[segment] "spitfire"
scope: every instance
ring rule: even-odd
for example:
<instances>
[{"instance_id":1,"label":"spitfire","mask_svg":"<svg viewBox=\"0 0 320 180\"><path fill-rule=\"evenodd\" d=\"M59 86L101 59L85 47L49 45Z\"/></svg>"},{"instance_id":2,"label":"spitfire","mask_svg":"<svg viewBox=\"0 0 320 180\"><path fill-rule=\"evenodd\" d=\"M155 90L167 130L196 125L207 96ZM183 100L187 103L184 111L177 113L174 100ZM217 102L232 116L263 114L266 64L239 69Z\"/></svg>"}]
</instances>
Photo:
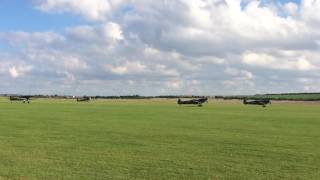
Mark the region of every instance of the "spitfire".
<instances>
[{"instance_id":1,"label":"spitfire","mask_svg":"<svg viewBox=\"0 0 320 180\"><path fill-rule=\"evenodd\" d=\"M88 102L92 99L89 97L85 96L83 97L77 98L77 102Z\"/></svg>"},{"instance_id":2,"label":"spitfire","mask_svg":"<svg viewBox=\"0 0 320 180\"><path fill-rule=\"evenodd\" d=\"M14 101L22 101L24 103L30 103L31 97L32 96L10 96L9 99L11 102Z\"/></svg>"},{"instance_id":3,"label":"spitfire","mask_svg":"<svg viewBox=\"0 0 320 180\"><path fill-rule=\"evenodd\" d=\"M186 100L184 101L179 98L177 102L177 104L181 105L184 104L189 104L198 105L199 107L202 106L203 103L208 102L208 98L202 98L196 99Z\"/></svg>"},{"instance_id":4,"label":"spitfire","mask_svg":"<svg viewBox=\"0 0 320 180\"><path fill-rule=\"evenodd\" d=\"M271 104L271 101L268 99L255 100L251 100L243 99L243 104L246 105L261 105L262 107L266 107L267 104Z\"/></svg>"}]
</instances>

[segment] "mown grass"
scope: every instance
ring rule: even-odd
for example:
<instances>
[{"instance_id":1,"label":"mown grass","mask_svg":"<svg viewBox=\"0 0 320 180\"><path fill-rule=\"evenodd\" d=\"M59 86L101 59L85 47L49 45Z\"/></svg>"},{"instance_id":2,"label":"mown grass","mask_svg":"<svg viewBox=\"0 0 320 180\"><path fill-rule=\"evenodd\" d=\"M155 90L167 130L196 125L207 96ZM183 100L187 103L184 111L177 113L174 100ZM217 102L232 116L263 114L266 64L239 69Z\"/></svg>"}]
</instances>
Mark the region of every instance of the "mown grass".
<instances>
[{"instance_id":1,"label":"mown grass","mask_svg":"<svg viewBox=\"0 0 320 180\"><path fill-rule=\"evenodd\" d=\"M95 101L88 103L77 103L73 101L41 100L35 100L31 104L11 103L4 99L0 99L0 179L320 179L320 106L299 104L283 105L276 104L265 108L258 106L244 106L240 104L224 103L209 103L200 108L191 106L177 106L174 101L137 100L133 101Z\"/></svg>"}]
</instances>

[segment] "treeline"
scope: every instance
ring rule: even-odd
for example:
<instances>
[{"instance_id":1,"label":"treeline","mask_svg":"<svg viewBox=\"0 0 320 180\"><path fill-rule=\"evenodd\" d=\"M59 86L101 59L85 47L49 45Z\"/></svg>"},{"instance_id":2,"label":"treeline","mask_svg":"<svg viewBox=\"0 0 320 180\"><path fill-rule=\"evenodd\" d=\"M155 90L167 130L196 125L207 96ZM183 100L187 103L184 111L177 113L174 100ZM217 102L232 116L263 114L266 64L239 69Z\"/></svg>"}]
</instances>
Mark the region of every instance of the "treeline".
<instances>
[{"instance_id":1,"label":"treeline","mask_svg":"<svg viewBox=\"0 0 320 180\"><path fill-rule=\"evenodd\" d=\"M62 95L42 95L36 94L36 95L16 94L1 94L0 96L4 97L17 96L29 96L35 98L48 98L63 99L72 99L77 98L76 96Z\"/></svg>"},{"instance_id":2,"label":"treeline","mask_svg":"<svg viewBox=\"0 0 320 180\"><path fill-rule=\"evenodd\" d=\"M284 93L280 94L265 94L251 95L247 95L229 96L216 96L215 98L219 99L223 99L227 100L236 99L240 100L243 99L248 99L259 100L263 99L278 100L297 101L320 101L320 93Z\"/></svg>"},{"instance_id":3,"label":"treeline","mask_svg":"<svg viewBox=\"0 0 320 180\"><path fill-rule=\"evenodd\" d=\"M28 95L34 98L46 98L65 99L75 99L81 97L89 97L92 99L143 99L162 98L173 99L184 98L202 98L206 96L187 95L169 95L153 96L149 96L131 95L113 96L86 96L88 95L80 96L63 95L59 95L55 94L57 95ZM7 97L12 96L25 96L21 94L2 94L1 96Z\"/></svg>"},{"instance_id":4,"label":"treeline","mask_svg":"<svg viewBox=\"0 0 320 180\"><path fill-rule=\"evenodd\" d=\"M149 99L149 97L136 95L126 95L124 96L94 96L91 98L98 99Z\"/></svg>"},{"instance_id":5,"label":"treeline","mask_svg":"<svg viewBox=\"0 0 320 180\"><path fill-rule=\"evenodd\" d=\"M201 98L205 96L186 95L169 95L153 96L148 96L132 95L128 95L126 96L95 96L91 98L100 99L145 99L162 98L170 99L185 98Z\"/></svg>"},{"instance_id":6,"label":"treeline","mask_svg":"<svg viewBox=\"0 0 320 180\"><path fill-rule=\"evenodd\" d=\"M283 93L279 94L268 94L246 95L224 96L215 96L211 98L229 100L236 99L236 100L249 99L258 100L263 99L278 100L299 101L320 101L320 93ZM55 94L57 95L30 95L31 97L36 98L44 98L65 99L75 99L81 97L89 97L92 99L151 99L155 98L166 99L175 99L182 98L180 99L187 98L200 98L207 97L209 96L189 95L170 95L150 96L132 95L110 96L79 96L63 95L59 95ZM12 96L24 96L21 94L2 94L1 96L7 97Z\"/></svg>"}]
</instances>

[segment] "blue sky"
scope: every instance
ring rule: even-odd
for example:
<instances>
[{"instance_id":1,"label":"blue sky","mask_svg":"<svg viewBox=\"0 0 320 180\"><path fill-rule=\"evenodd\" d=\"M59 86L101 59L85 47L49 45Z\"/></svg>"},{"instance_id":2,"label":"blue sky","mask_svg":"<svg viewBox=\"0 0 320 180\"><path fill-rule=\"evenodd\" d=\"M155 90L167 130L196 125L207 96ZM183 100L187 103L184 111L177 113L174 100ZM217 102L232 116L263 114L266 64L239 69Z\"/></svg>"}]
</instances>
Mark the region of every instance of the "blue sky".
<instances>
[{"instance_id":1,"label":"blue sky","mask_svg":"<svg viewBox=\"0 0 320 180\"><path fill-rule=\"evenodd\" d=\"M290 92L316 92L320 87L319 61L320 23L320 1L314 1L264 1L214 0L210 1L192 0L155 1L143 0L133 2L122 0L29 0L1 0L0 7L0 80L2 82L1 93L76 94L108 95L131 94L153 95L168 94L203 94L207 95L226 94L244 94Z\"/></svg>"},{"instance_id":2,"label":"blue sky","mask_svg":"<svg viewBox=\"0 0 320 180\"><path fill-rule=\"evenodd\" d=\"M51 30L60 31L68 26L73 26L78 25L84 23L82 19L76 16L63 14L50 14L44 13L35 9L32 2L27 0L1 0L0 9L0 16L1 22L0 31L29 31L27 32L36 31L47 31Z\"/></svg>"}]
</instances>

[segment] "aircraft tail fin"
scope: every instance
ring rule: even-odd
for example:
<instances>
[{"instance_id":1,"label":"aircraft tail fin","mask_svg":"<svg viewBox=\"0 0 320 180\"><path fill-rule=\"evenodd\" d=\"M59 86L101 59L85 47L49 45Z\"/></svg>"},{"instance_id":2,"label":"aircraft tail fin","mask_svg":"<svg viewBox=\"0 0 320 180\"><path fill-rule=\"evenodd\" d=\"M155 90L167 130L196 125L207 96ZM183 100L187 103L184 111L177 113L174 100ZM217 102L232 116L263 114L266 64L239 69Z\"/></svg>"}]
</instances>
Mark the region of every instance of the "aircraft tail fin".
<instances>
[{"instance_id":1,"label":"aircraft tail fin","mask_svg":"<svg viewBox=\"0 0 320 180\"><path fill-rule=\"evenodd\" d=\"M243 99L243 104L247 104L247 100L245 99Z\"/></svg>"}]
</instances>

